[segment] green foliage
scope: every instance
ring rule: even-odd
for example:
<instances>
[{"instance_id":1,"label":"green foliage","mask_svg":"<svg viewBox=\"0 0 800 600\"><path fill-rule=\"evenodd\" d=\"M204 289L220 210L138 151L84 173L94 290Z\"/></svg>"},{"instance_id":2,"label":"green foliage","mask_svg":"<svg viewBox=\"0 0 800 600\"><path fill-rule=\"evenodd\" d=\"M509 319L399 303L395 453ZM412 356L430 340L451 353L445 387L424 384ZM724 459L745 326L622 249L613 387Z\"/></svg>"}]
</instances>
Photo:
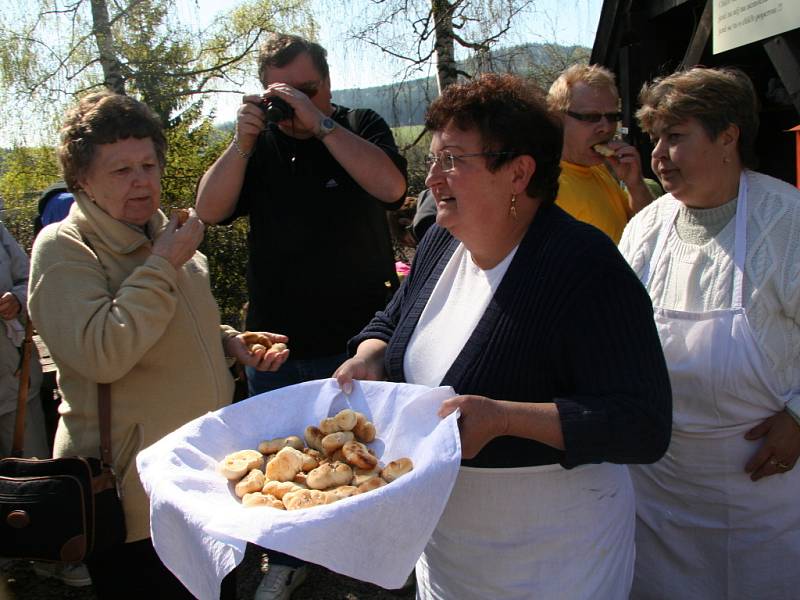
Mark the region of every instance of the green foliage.
<instances>
[{"instance_id":1,"label":"green foliage","mask_svg":"<svg viewBox=\"0 0 800 600\"><path fill-rule=\"evenodd\" d=\"M198 126L192 127L188 124L199 116L188 112L181 121L167 132L169 148L165 173L162 179L162 207L167 214L172 207L194 207L197 184L202 176L230 142L230 135L221 132L215 128L209 119L202 120ZM247 289L245 275L248 254L247 241L248 223L241 219L230 226L208 226L204 240L199 249L208 258L212 291L220 309L222 322L239 328L241 309L247 298Z\"/></svg>"},{"instance_id":2,"label":"green foliage","mask_svg":"<svg viewBox=\"0 0 800 600\"><path fill-rule=\"evenodd\" d=\"M392 130L397 144L408 163L408 196L417 196L425 187L425 180L428 171L425 162L425 157L429 151L431 138L430 133L424 131L423 125L416 125L393 128Z\"/></svg>"},{"instance_id":3,"label":"green foliage","mask_svg":"<svg viewBox=\"0 0 800 600\"><path fill-rule=\"evenodd\" d=\"M4 200L3 223L21 246L29 251L33 240L33 220L36 216L39 193L59 179L59 171L54 149L50 147L37 147L33 148L17 147L5 153L0 174L0 195Z\"/></svg>"}]
</instances>

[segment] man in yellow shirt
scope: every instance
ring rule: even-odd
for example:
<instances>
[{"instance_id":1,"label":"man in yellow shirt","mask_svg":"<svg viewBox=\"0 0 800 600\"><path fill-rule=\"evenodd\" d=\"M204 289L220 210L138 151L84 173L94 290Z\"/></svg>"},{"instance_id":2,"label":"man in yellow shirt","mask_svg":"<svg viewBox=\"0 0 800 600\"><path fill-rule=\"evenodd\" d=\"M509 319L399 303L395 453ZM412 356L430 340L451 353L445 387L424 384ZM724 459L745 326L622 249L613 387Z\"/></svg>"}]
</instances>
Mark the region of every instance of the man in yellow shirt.
<instances>
[{"instance_id":1,"label":"man in yellow shirt","mask_svg":"<svg viewBox=\"0 0 800 600\"><path fill-rule=\"evenodd\" d=\"M629 218L652 201L653 197L642 176L641 159L636 148L620 140L612 140L622 116L619 110L620 101L613 73L600 65L573 65L564 71L551 86L548 95L549 108L563 121L564 137L557 204L576 218L596 226L618 243ZM599 150L609 155L604 157L594 148L601 144Z\"/></svg>"}]
</instances>

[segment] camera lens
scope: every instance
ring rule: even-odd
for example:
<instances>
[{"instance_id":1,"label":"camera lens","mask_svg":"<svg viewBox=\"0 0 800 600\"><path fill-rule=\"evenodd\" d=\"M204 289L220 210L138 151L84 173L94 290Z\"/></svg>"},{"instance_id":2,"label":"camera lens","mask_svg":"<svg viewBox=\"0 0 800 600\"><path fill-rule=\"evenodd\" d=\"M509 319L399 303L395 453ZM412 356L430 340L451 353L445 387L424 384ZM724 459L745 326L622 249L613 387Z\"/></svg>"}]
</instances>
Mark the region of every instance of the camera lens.
<instances>
[{"instance_id":1,"label":"camera lens","mask_svg":"<svg viewBox=\"0 0 800 600\"><path fill-rule=\"evenodd\" d=\"M293 109L287 102L280 98L276 97L269 97L264 100L261 106L266 118L270 122L278 122L293 117Z\"/></svg>"}]
</instances>

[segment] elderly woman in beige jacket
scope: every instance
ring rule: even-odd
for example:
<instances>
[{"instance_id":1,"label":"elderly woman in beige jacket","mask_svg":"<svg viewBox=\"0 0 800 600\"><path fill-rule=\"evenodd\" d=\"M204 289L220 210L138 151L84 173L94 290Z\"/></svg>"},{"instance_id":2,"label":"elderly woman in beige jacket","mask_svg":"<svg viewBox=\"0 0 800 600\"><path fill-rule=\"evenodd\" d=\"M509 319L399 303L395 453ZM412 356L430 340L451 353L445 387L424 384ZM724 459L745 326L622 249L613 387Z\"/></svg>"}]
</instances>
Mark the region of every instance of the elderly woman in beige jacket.
<instances>
[{"instance_id":1,"label":"elderly woman in beige jacket","mask_svg":"<svg viewBox=\"0 0 800 600\"><path fill-rule=\"evenodd\" d=\"M33 251L29 298L29 311L57 366L63 396L54 455L98 455L97 383L111 383L113 461L121 486L127 529L127 543L87 563L99 598L143 597L156 591L168 598L192 597L158 559L149 536L149 503L135 470L136 452L195 417L230 403L234 389L226 356L263 370L277 370L287 357L288 350L251 352L239 333L221 326L218 310L210 290L207 259L195 250L203 237L203 225L193 213L182 225L177 215L168 220L159 209L166 143L159 121L145 105L129 97L103 92L89 95L67 114L62 130L59 156L66 182L75 195L75 203L65 221L46 227L37 238ZM287 342L284 335L267 334L273 342Z\"/></svg>"}]
</instances>

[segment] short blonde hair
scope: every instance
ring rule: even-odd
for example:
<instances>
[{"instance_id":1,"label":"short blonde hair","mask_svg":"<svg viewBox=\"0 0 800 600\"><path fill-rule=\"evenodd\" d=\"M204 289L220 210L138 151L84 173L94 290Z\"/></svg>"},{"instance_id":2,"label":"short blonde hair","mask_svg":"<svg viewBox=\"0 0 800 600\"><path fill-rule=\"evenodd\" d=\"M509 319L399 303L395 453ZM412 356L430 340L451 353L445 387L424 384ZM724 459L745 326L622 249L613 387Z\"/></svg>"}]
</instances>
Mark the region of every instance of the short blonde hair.
<instances>
[{"instance_id":1,"label":"short blonde hair","mask_svg":"<svg viewBox=\"0 0 800 600\"><path fill-rule=\"evenodd\" d=\"M755 167L757 163L754 146L759 124L757 97L752 83L748 76L738 69L729 67L717 68L694 67L655 80L643 86L639 96L641 107L636 114L642 130L652 134L656 126L669 126L694 118L700 122L710 139L714 140L731 125L736 125L739 130L738 148L739 156L744 166Z\"/></svg>"},{"instance_id":2,"label":"short blonde hair","mask_svg":"<svg viewBox=\"0 0 800 600\"><path fill-rule=\"evenodd\" d=\"M550 87L547 98L548 106L553 112L564 112L570 109L572 88L576 83L583 83L592 88L607 89L611 90L615 96L619 97L614 73L605 67L596 64L592 65L575 64L563 71Z\"/></svg>"}]
</instances>

